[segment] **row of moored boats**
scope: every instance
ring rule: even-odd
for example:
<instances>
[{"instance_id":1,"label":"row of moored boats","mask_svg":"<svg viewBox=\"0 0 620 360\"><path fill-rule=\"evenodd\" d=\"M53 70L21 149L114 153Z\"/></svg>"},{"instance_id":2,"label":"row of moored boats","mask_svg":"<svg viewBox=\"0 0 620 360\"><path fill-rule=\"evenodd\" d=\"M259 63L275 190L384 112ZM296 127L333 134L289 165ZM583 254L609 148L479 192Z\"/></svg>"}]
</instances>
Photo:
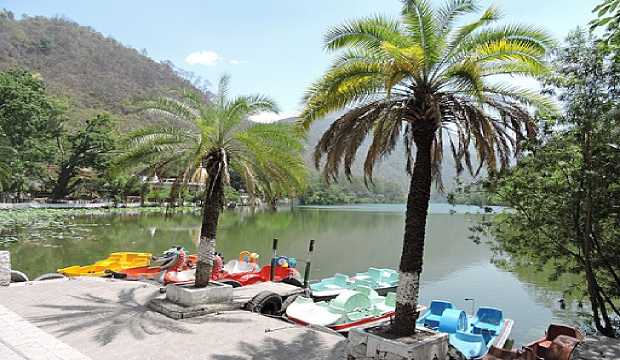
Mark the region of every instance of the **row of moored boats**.
<instances>
[{"instance_id":1,"label":"row of moored boats","mask_svg":"<svg viewBox=\"0 0 620 360\"><path fill-rule=\"evenodd\" d=\"M344 334L354 328L367 328L389 323L394 318L399 277L397 271L391 269L369 268L367 272L359 273L351 276L340 274L310 284L307 296L297 296L285 302L281 311L283 316L290 321L301 324L323 326ZM556 359L547 355L551 353L566 353L569 357L573 348L583 338L578 331L570 327L552 325L544 338L529 345L520 350L504 350L514 322L505 318L502 310L494 307L482 306L471 316L448 301L433 300L428 307L419 305L418 311L422 314L417 321L416 327L447 333L451 345L458 350L468 359L521 359L525 360ZM193 285L197 256L187 254L182 247L174 247L155 257L148 253L123 252L111 254L108 258L86 266L72 266L56 270L65 276L85 276L112 277L130 280L142 280L155 281L162 284ZM283 255L274 260L275 270L272 275L271 265L259 266L259 254L245 251L236 259L224 263L221 255L216 253L211 279L238 287L269 281L283 282L302 287L301 276L295 268L297 260Z\"/></svg>"}]
</instances>

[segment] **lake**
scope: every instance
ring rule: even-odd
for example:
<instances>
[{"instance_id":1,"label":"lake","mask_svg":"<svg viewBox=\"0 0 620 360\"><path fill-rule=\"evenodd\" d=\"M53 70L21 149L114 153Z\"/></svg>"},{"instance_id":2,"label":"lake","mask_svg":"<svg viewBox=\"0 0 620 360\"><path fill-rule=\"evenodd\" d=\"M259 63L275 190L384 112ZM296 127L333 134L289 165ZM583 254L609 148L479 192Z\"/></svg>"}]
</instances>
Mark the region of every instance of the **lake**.
<instances>
[{"instance_id":1,"label":"lake","mask_svg":"<svg viewBox=\"0 0 620 360\"><path fill-rule=\"evenodd\" d=\"M404 205L353 205L346 206L302 207L271 212L253 212L248 209L226 211L221 218L217 249L222 251L227 259L234 259L241 250L252 250L261 254L262 264L267 263L271 252L272 237L279 238L279 254L305 259L309 239L316 239L316 249L313 257L312 278L317 279L337 273L353 273L366 270L369 266L397 268L401 250L404 225ZM519 345L541 336L550 322L573 323L576 318L575 309L560 310L558 301L562 296L558 284L548 283L545 278L529 269L523 269L516 273L504 271L491 263L492 253L486 244L477 245L472 242L468 228L476 223L483 212L481 208L473 206L452 206L445 204L432 204L428 221L421 295L421 303L428 304L432 298L449 300L470 313L473 304L463 299L474 298L476 305L492 305L503 309L506 316L515 320L512 336ZM100 216L78 217L49 225L8 230L17 241L1 245L0 249L11 250L13 268L27 273L31 278L58 268L75 264L86 264L103 258L114 251L141 251L158 253L174 245L181 245L191 250L195 250L200 220L196 215L186 214L167 218L162 215L143 214L130 216Z\"/></svg>"}]
</instances>

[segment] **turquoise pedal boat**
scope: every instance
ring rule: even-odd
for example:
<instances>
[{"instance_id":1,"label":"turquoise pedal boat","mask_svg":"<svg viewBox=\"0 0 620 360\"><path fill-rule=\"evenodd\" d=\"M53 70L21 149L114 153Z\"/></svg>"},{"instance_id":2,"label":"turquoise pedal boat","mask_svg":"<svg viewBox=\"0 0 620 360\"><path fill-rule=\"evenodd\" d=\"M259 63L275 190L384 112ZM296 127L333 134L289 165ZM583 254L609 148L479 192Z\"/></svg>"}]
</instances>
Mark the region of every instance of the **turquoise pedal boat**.
<instances>
[{"instance_id":1,"label":"turquoise pedal boat","mask_svg":"<svg viewBox=\"0 0 620 360\"><path fill-rule=\"evenodd\" d=\"M319 282L310 285L312 297L317 300L326 300L334 298L346 290L353 290L360 287L367 287L377 292L379 295L384 296L391 292L396 291L398 285L399 277L397 270L377 268L370 267L367 272L358 273L353 276L338 273L329 278L323 279Z\"/></svg>"},{"instance_id":2,"label":"turquoise pedal boat","mask_svg":"<svg viewBox=\"0 0 620 360\"><path fill-rule=\"evenodd\" d=\"M375 291L365 286L361 286L356 290L344 290L335 298L328 302L324 301L314 302L311 298L300 296L286 308L286 315L287 319L298 324L324 326L338 332L345 333L354 328L367 328L388 323L395 313L395 304L396 294L391 292L385 296L381 296Z\"/></svg>"},{"instance_id":3,"label":"turquoise pedal boat","mask_svg":"<svg viewBox=\"0 0 620 360\"><path fill-rule=\"evenodd\" d=\"M450 344L460 351L468 359L481 359L489 350L491 346L502 348L507 340L513 325L513 320L503 318L502 310L491 307L479 307L474 317L468 317L464 310L456 309L451 302L439 300L433 300L429 309L417 320L417 327L422 327L441 332L448 333Z\"/></svg>"}]
</instances>

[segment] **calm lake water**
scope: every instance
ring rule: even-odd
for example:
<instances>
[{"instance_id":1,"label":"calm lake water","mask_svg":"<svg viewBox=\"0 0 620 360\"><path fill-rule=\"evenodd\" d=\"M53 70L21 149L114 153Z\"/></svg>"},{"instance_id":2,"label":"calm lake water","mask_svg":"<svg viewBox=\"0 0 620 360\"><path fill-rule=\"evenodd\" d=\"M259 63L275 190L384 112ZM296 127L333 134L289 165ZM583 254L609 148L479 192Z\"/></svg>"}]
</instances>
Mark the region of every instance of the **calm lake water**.
<instances>
[{"instance_id":1,"label":"calm lake water","mask_svg":"<svg viewBox=\"0 0 620 360\"><path fill-rule=\"evenodd\" d=\"M365 271L369 266L397 268L401 249L404 224L404 205L357 205L352 206L306 207L274 212L227 211L221 219L218 246L228 260L236 257L241 250L252 250L262 254L262 263L266 263L270 255L272 237L280 238L279 253L304 259L310 238L317 240L313 258L312 279L319 279L337 272L350 273ZM468 227L476 223L483 211L478 207L432 204L428 222L421 299L427 305L431 299L445 299L470 312L473 305L464 298L474 298L477 305L490 305L502 308L506 316L515 320L512 336L519 345L541 336L550 322L572 323L576 318L575 309L561 310L558 301L561 297L560 285L548 283L543 276L527 269L521 270L517 273L503 271L490 262L492 255L488 245L476 245L470 240ZM55 237L43 235L32 229L14 230L18 241L0 246L11 251L14 269L24 271L31 277L73 264L85 264L98 260L115 251L141 251L158 253L174 245L181 245L195 250L200 218L194 215L178 215L169 219L159 215L135 215L137 216L83 217L66 221L54 231Z\"/></svg>"}]
</instances>

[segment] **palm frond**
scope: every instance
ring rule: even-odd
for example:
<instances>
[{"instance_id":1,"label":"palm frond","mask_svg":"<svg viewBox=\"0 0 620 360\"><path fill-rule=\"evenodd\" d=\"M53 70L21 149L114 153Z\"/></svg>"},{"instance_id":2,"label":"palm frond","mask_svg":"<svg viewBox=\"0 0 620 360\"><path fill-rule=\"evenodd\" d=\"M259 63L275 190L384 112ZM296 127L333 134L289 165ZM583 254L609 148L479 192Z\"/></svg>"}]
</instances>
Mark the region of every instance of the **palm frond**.
<instances>
[{"instance_id":1,"label":"palm frond","mask_svg":"<svg viewBox=\"0 0 620 360\"><path fill-rule=\"evenodd\" d=\"M347 22L329 29L324 37L325 48L329 50L336 50L344 48L377 49L381 47L384 42L391 43L398 46L405 46L410 45L409 40L400 33L400 25L398 21L377 15L375 16Z\"/></svg>"}]
</instances>

